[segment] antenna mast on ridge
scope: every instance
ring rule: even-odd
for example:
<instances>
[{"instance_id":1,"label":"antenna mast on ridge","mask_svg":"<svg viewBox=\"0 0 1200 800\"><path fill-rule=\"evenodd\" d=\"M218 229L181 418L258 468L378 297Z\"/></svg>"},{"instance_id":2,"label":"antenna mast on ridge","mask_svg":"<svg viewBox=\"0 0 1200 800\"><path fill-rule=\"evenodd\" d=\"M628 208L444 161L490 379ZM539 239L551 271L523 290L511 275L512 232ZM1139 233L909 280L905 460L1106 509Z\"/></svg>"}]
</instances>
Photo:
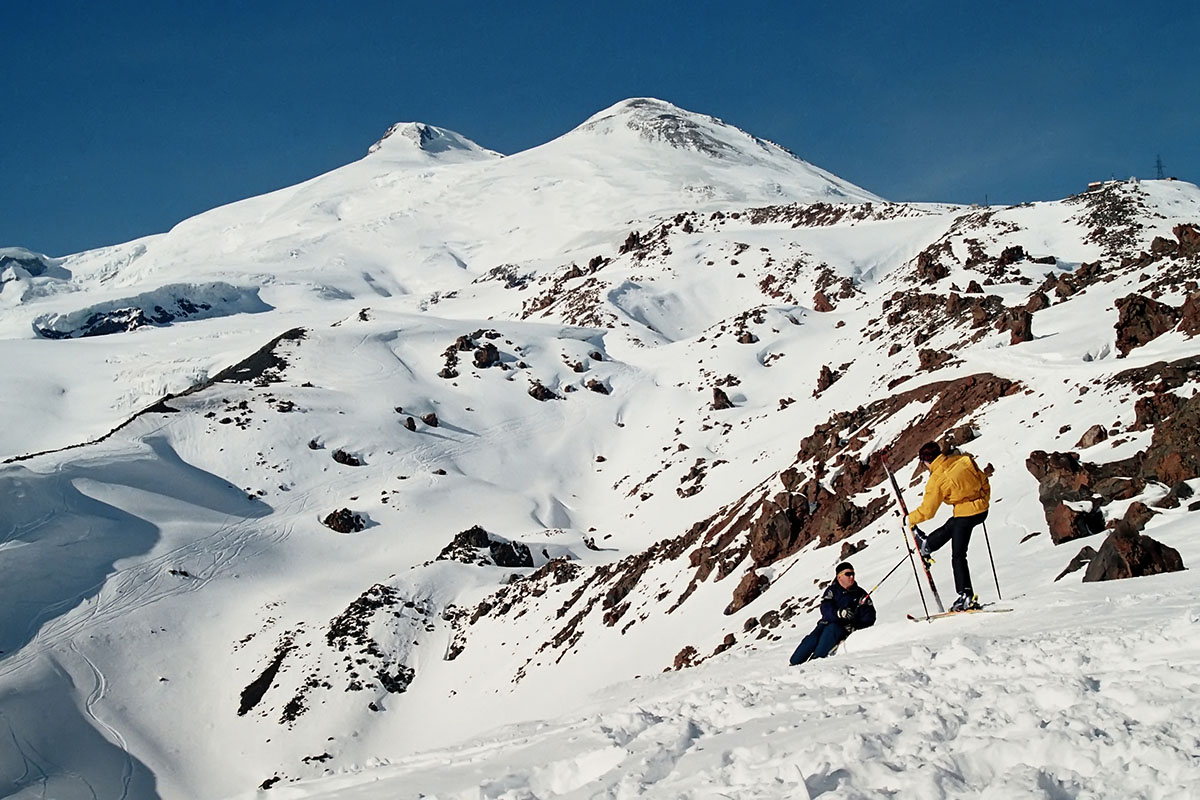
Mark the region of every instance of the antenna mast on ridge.
<instances>
[{"instance_id":1,"label":"antenna mast on ridge","mask_svg":"<svg viewBox=\"0 0 1200 800\"><path fill-rule=\"evenodd\" d=\"M1156 157L1156 176L1158 180L1163 180L1165 177L1165 168L1160 155Z\"/></svg>"}]
</instances>

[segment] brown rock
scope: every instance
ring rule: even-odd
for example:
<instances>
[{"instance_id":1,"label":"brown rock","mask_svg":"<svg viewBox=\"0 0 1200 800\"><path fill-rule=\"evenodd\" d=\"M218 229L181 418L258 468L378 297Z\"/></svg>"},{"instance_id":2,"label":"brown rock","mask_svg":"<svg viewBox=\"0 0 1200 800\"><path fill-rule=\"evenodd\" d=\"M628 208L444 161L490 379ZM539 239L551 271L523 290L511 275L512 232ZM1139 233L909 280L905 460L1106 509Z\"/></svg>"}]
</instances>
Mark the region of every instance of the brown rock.
<instances>
[{"instance_id":1,"label":"brown rock","mask_svg":"<svg viewBox=\"0 0 1200 800\"><path fill-rule=\"evenodd\" d=\"M1095 424L1088 429L1080 438L1074 447L1085 449L1104 441L1108 438L1108 433L1104 426L1099 424Z\"/></svg>"},{"instance_id":2,"label":"brown rock","mask_svg":"<svg viewBox=\"0 0 1200 800\"><path fill-rule=\"evenodd\" d=\"M673 665L673 669L677 671L694 665L696 658L699 654L695 647L690 644L681 649L674 659Z\"/></svg>"},{"instance_id":3,"label":"brown rock","mask_svg":"<svg viewBox=\"0 0 1200 800\"><path fill-rule=\"evenodd\" d=\"M1190 338L1200 334L1200 293L1192 293L1185 301L1180 310L1180 320L1178 324L1178 329Z\"/></svg>"},{"instance_id":4,"label":"brown rock","mask_svg":"<svg viewBox=\"0 0 1200 800\"><path fill-rule=\"evenodd\" d=\"M421 419L423 423L431 427L439 427L439 421L435 412L431 412L422 416Z\"/></svg>"},{"instance_id":5,"label":"brown rock","mask_svg":"<svg viewBox=\"0 0 1200 800\"><path fill-rule=\"evenodd\" d=\"M945 309L947 314L952 317L958 317L964 309L966 305L959 294L952 290L947 296Z\"/></svg>"},{"instance_id":6,"label":"brown rock","mask_svg":"<svg viewBox=\"0 0 1200 800\"><path fill-rule=\"evenodd\" d=\"M813 309L818 312L830 312L834 310L835 306L829 299L823 290L819 290L814 293L813 300Z\"/></svg>"},{"instance_id":7,"label":"brown rock","mask_svg":"<svg viewBox=\"0 0 1200 800\"><path fill-rule=\"evenodd\" d=\"M1057 544L1097 533L1104 528L1103 517L1097 509L1090 486L1092 476L1080 462L1076 453L1047 453L1041 450L1032 452L1026 463L1026 467L1039 483L1039 495L1049 527L1052 541ZM1076 510L1084 503L1088 510Z\"/></svg>"},{"instance_id":8,"label":"brown rock","mask_svg":"<svg viewBox=\"0 0 1200 800\"><path fill-rule=\"evenodd\" d=\"M1067 575L1079 570L1086 566L1096 558L1097 551L1090 546L1084 546L1074 558L1070 561L1065 569L1054 579L1056 582Z\"/></svg>"},{"instance_id":9,"label":"brown rock","mask_svg":"<svg viewBox=\"0 0 1200 800\"><path fill-rule=\"evenodd\" d=\"M1116 346L1122 357L1138 346L1143 345L1176 327L1181 315L1180 310L1135 293L1117 300L1116 304L1119 312L1119 317L1115 327L1117 334Z\"/></svg>"},{"instance_id":10,"label":"brown rock","mask_svg":"<svg viewBox=\"0 0 1200 800\"><path fill-rule=\"evenodd\" d=\"M921 349L918 354L922 371L930 371L936 369L949 361L953 357L950 353L945 351L932 349Z\"/></svg>"},{"instance_id":11,"label":"brown rock","mask_svg":"<svg viewBox=\"0 0 1200 800\"><path fill-rule=\"evenodd\" d=\"M1034 313L1050 306L1050 301L1046 294L1040 290L1030 295L1025 307L1028 312Z\"/></svg>"},{"instance_id":12,"label":"brown rock","mask_svg":"<svg viewBox=\"0 0 1200 800\"><path fill-rule=\"evenodd\" d=\"M1140 501L1136 501L1131 503L1122 520L1113 522L1111 527L1115 527L1122 522L1126 524L1133 530L1139 532L1143 530L1148 522L1155 516L1156 512L1152 510L1144 503Z\"/></svg>"},{"instance_id":13,"label":"brown rock","mask_svg":"<svg viewBox=\"0 0 1200 800\"><path fill-rule=\"evenodd\" d=\"M863 541L852 543L848 541L844 541L839 556L839 560L845 560L856 553L861 551L867 547L867 543Z\"/></svg>"},{"instance_id":14,"label":"brown rock","mask_svg":"<svg viewBox=\"0 0 1200 800\"><path fill-rule=\"evenodd\" d=\"M1154 427L1174 414L1184 402L1182 398L1172 392L1161 392L1139 398L1134 405L1135 421L1129 430L1136 431L1146 430Z\"/></svg>"},{"instance_id":15,"label":"brown rock","mask_svg":"<svg viewBox=\"0 0 1200 800\"><path fill-rule=\"evenodd\" d=\"M528 394L538 400L544 402L550 400L563 399L538 381L533 381L528 390Z\"/></svg>"},{"instance_id":16,"label":"brown rock","mask_svg":"<svg viewBox=\"0 0 1200 800\"><path fill-rule=\"evenodd\" d=\"M1139 577L1183 570L1184 566L1178 551L1134 530L1123 521L1106 539L1089 565L1083 578L1085 582Z\"/></svg>"},{"instance_id":17,"label":"brown rock","mask_svg":"<svg viewBox=\"0 0 1200 800\"><path fill-rule=\"evenodd\" d=\"M1173 227L1173 233L1179 242L1179 252L1182 257L1195 258L1200 255L1200 227L1194 224L1183 224Z\"/></svg>"},{"instance_id":18,"label":"brown rock","mask_svg":"<svg viewBox=\"0 0 1200 800\"><path fill-rule=\"evenodd\" d=\"M500 357L499 352L495 345L490 342L485 342L482 346L475 350L474 357L474 365L478 368L487 368L500 363Z\"/></svg>"},{"instance_id":19,"label":"brown rock","mask_svg":"<svg viewBox=\"0 0 1200 800\"><path fill-rule=\"evenodd\" d=\"M336 449L332 455L332 458L339 463L349 466L361 466L365 463L361 459L340 449Z\"/></svg>"},{"instance_id":20,"label":"brown rock","mask_svg":"<svg viewBox=\"0 0 1200 800\"><path fill-rule=\"evenodd\" d=\"M984 292L978 281L973 279L969 283L964 292L968 294L983 294Z\"/></svg>"},{"instance_id":21,"label":"brown rock","mask_svg":"<svg viewBox=\"0 0 1200 800\"><path fill-rule=\"evenodd\" d=\"M723 640L714 650L713 655L716 655L726 651L736 644L736 638L734 634L730 633L725 636Z\"/></svg>"},{"instance_id":22,"label":"brown rock","mask_svg":"<svg viewBox=\"0 0 1200 800\"><path fill-rule=\"evenodd\" d=\"M1019 308L1006 309L997 321L996 330L1010 332L1010 346L1033 340L1032 327L1032 314L1028 309Z\"/></svg>"},{"instance_id":23,"label":"brown rock","mask_svg":"<svg viewBox=\"0 0 1200 800\"><path fill-rule=\"evenodd\" d=\"M1096 534L1104 529L1103 515L1093 506L1087 510L1078 510L1069 506L1065 502L1061 502L1045 513L1052 541L1055 545Z\"/></svg>"},{"instance_id":24,"label":"brown rock","mask_svg":"<svg viewBox=\"0 0 1200 800\"><path fill-rule=\"evenodd\" d=\"M1014 245L1003 250L997 263L998 267L1005 267L1018 262L1025 260L1027 256L1022 246L1018 245Z\"/></svg>"},{"instance_id":25,"label":"brown rock","mask_svg":"<svg viewBox=\"0 0 1200 800\"><path fill-rule=\"evenodd\" d=\"M1146 451L1142 466L1144 475L1171 486L1200 476L1200 394L1185 401L1168 419L1156 424L1150 446Z\"/></svg>"},{"instance_id":26,"label":"brown rock","mask_svg":"<svg viewBox=\"0 0 1200 800\"><path fill-rule=\"evenodd\" d=\"M917 275L920 279L926 282L935 282L949 275L949 269L938 261L935 255L927 250L922 252L918 255L916 267Z\"/></svg>"},{"instance_id":27,"label":"brown rock","mask_svg":"<svg viewBox=\"0 0 1200 800\"><path fill-rule=\"evenodd\" d=\"M759 575L752 567L743 577L734 591L732 600L725 610L725 615L731 615L742 609L762 594L771 583L765 575Z\"/></svg>"},{"instance_id":28,"label":"brown rock","mask_svg":"<svg viewBox=\"0 0 1200 800\"><path fill-rule=\"evenodd\" d=\"M842 376L834 371L827 365L823 365L820 371L817 382L816 389L812 396L816 396L823 392L835 383Z\"/></svg>"},{"instance_id":29,"label":"brown rock","mask_svg":"<svg viewBox=\"0 0 1200 800\"><path fill-rule=\"evenodd\" d=\"M411 416L407 416L403 426L410 431L416 431L416 426L414 418Z\"/></svg>"},{"instance_id":30,"label":"brown rock","mask_svg":"<svg viewBox=\"0 0 1200 800\"><path fill-rule=\"evenodd\" d=\"M362 517L346 508L342 508L327 515L322 521L324 525L337 532L344 533L360 532L366 527Z\"/></svg>"},{"instance_id":31,"label":"brown rock","mask_svg":"<svg viewBox=\"0 0 1200 800\"><path fill-rule=\"evenodd\" d=\"M713 391L712 410L722 410L735 407L725 392L719 387L713 387Z\"/></svg>"}]
</instances>

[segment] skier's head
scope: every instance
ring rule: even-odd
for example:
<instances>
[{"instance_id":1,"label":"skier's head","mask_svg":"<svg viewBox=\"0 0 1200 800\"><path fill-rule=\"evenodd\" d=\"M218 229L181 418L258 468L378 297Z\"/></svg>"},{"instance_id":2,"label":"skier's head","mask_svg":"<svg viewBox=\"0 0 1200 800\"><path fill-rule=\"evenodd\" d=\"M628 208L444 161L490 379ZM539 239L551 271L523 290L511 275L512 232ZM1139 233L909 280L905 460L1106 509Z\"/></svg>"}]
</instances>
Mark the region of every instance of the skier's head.
<instances>
[{"instance_id":1,"label":"skier's head","mask_svg":"<svg viewBox=\"0 0 1200 800\"><path fill-rule=\"evenodd\" d=\"M838 564L835 570L836 577L839 583L843 588L847 589L855 583L855 573L854 568L849 562L845 561Z\"/></svg>"},{"instance_id":2,"label":"skier's head","mask_svg":"<svg viewBox=\"0 0 1200 800\"><path fill-rule=\"evenodd\" d=\"M935 442L931 441L921 446L918 454L921 462L927 465L931 464L942 452L941 447Z\"/></svg>"}]
</instances>

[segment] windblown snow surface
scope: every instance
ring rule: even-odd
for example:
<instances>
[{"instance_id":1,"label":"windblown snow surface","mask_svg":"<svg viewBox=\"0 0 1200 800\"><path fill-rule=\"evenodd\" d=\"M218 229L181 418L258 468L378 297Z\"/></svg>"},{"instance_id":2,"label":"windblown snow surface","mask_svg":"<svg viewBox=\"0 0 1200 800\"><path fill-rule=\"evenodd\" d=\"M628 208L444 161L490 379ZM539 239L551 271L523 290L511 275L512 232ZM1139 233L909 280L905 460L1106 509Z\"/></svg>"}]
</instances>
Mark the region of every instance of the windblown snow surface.
<instances>
[{"instance_id":1,"label":"windblown snow surface","mask_svg":"<svg viewBox=\"0 0 1200 800\"><path fill-rule=\"evenodd\" d=\"M619 102L548 145L503 157L450 130L399 123L360 161L290 188L216 209L137 242L53 259L16 248L0 290L0 625L0 796L27 798L566 798L1189 797L1200 783L1200 584L1193 569L1087 584L1067 563L1106 542L1105 524L1124 519L1192 565L1197 561L1199 340L1200 188L1180 181L1116 181L1060 201L988 209L887 202L726 123L652 99ZM916 447L946 435L994 469L991 514L969 549L975 589L994 612L912 623L934 599L912 568L881 456L886 453L911 506L919 500ZM791 668L787 656L817 620L816 600L843 557L874 588L879 624L851 636L835 657ZM99 310L143 309L202 296L211 309L101 336L39 338L36 321L87 322ZM948 547L932 569L944 601L954 596Z\"/></svg>"}]
</instances>

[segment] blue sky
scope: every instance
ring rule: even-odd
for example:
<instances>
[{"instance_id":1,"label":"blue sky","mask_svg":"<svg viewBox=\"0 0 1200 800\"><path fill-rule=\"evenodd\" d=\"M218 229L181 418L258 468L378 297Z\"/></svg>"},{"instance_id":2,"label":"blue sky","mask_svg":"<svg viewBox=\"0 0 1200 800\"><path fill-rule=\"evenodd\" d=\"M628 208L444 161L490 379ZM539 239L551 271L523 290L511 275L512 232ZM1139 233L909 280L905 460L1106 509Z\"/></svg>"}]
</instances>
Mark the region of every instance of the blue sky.
<instances>
[{"instance_id":1,"label":"blue sky","mask_svg":"<svg viewBox=\"0 0 1200 800\"><path fill-rule=\"evenodd\" d=\"M492 149L510 154L551 140L602 108L629 96L655 96L723 119L889 199L1004 203L1061 198L1102 177L1154 176L1156 155L1180 179L1200 181L1200 66L1195 43L1200 4L1185 2L904 2L852 4L805 2L396 2L61 2L0 5L4 45L0 66L0 246L18 245L57 256L162 231L207 208L295 183L357 159L395 121L417 120L453 129Z\"/></svg>"}]
</instances>

